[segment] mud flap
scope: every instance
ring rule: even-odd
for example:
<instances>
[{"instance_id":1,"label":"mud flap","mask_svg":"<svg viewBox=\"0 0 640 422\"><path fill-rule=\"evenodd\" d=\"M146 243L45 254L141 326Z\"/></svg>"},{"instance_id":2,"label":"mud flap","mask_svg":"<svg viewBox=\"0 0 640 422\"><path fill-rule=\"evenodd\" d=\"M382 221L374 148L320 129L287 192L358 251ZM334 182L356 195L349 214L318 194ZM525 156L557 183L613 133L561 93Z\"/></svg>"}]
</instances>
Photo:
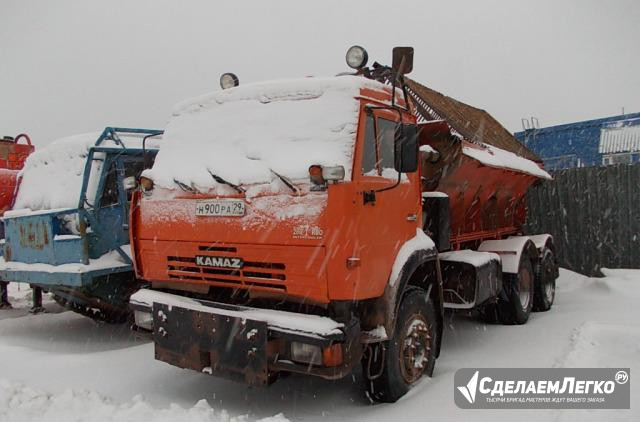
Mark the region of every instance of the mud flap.
<instances>
[{"instance_id":1,"label":"mud flap","mask_svg":"<svg viewBox=\"0 0 640 422\"><path fill-rule=\"evenodd\" d=\"M268 327L266 322L204 312L156 303L153 303L153 337L155 345L155 358L159 360L181 368L190 369L246 383L255 386L268 384L267 340Z\"/></svg>"}]
</instances>

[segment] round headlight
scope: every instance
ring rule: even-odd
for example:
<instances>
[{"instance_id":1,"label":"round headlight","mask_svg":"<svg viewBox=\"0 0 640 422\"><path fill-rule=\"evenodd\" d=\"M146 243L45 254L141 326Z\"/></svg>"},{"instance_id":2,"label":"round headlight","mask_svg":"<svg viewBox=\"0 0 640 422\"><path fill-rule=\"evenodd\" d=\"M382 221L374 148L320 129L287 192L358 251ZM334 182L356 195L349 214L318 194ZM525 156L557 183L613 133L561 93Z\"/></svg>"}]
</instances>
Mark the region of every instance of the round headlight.
<instances>
[{"instance_id":1,"label":"round headlight","mask_svg":"<svg viewBox=\"0 0 640 422\"><path fill-rule=\"evenodd\" d=\"M237 76L235 74L231 73L224 73L220 78L220 85L222 89L226 89L238 86L239 84L239 80Z\"/></svg>"},{"instance_id":2,"label":"round headlight","mask_svg":"<svg viewBox=\"0 0 640 422\"><path fill-rule=\"evenodd\" d=\"M349 48L346 54L346 61L348 66L354 69L359 69L363 68L366 64L368 60L368 54L364 48L356 45Z\"/></svg>"}]
</instances>

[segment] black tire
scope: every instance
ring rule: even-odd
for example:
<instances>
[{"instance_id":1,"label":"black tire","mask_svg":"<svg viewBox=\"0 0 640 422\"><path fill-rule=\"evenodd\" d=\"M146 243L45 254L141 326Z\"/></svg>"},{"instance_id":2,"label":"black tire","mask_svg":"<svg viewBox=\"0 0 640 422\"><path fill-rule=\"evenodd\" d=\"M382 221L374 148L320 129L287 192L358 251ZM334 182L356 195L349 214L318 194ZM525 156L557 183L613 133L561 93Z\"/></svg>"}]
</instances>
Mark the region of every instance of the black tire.
<instances>
[{"instance_id":1,"label":"black tire","mask_svg":"<svg viewBox=\"0 0 640 422\"><path fill-rule=\"evenodd\" d=\"M498 311L497 298L496 298L481 306L478 310L478 316L481 321L492 324L497 324L501 322L500 317Z\"/></svg>"},{"instance_id":2,"label":"black tire","mask_svg":"<svg viewBox=\"0 0 640 422\"><path fill-rule=\"evenodd\" d=\"M540 312L548 311L552 307L555 297L557 270L557 266L553 251L549 248L545 247L542 252L540 262L536 265L535 278L535 287L533 311Z\"/></svg>"},{"instance_id":3,"label":"black tire","mask_svg":"<svg viewBox=\"0 0 640 422\"><path fill-rule=\"evenodd\" d=\"M528 320L533 306L535 277L532 263L530 258L526 253L522 253L517 274L503 273L503 291L497 303L497 312L500 322L507 325L518 325L525 324Z\"/></svg>"},{"instance_id":4,"label":"black tire","mask_svg":"<svg viewBox=\"0 0 640 422\"><path fill-rule=\"evenodd\" d=\"M364 372L367 391L369 398L376 402L395 402L407 393L414 384L424 375L432 376L435 365L438 323L433 303L427 296L425 290L418 288L412 288L404 293L398 312L394 335L392 339L371 347L378 348L375 355L381 357L381 362L375 363L383 365L382 372L371 380L367 378L367 363L363 360ZM414 348L419 351L416 355Z\"/></svg>"}]
</instances>

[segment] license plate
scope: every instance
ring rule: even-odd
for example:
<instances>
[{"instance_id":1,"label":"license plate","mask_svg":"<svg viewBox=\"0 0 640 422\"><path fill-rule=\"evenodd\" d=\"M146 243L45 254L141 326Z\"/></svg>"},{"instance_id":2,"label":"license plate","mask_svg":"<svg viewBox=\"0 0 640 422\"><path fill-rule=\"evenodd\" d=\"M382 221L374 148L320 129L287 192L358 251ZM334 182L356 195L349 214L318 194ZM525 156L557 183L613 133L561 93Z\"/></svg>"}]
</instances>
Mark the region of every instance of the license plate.
<instances>
[{"instance_id":1,"label":"license plate","mask_svg":"<svg viewBox=\"0 0 640 422\"><path fill-rule=\"evenodd\" d=\"M208 200L206 201L199 201L196 203L195 210L196 216L245 216L245 205L244 201L238 200Z\"/></svg>"}]
</instances>

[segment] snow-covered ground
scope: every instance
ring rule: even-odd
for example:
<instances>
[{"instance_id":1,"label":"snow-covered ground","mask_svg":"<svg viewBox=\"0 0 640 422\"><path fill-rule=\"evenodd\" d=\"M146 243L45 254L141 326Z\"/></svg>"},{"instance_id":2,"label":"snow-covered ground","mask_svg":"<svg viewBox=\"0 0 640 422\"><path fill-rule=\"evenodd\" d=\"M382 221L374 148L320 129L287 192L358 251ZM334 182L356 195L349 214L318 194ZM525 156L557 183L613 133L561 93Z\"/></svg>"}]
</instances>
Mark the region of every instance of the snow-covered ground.
<instances>
[{"instance_id":1,"label":"snow-covered ground","mask_svg":"<svg viewBox=\"0 0 640 422\"><path fill-rule=\"evenodd\" d=\"M443 348L433 379L426 379L396 404L371 405L363 398L358 376L334 382L298 376L283 378L268 388L249 388L243 385L180 369L153 360L153 345L130 332L128 327L97 324L47 302L48 314L29 315L28 289L13 284L11 292L16 310L0 311L0 421L75 421L94 420L127 421L155 420L166 421L213 421L269 419L310 420L462 420L640 420L640 388L632 381L632 409L623 411L541 410L460 410L453 402L453 374L461 367L632 367L632 375L640 369L640 270L606 270L606 278L588 278L562 269L555 305L550 312L533 314L526 326L487 325L460 314L448 314Z\"/></svg>"}]
</instances>

